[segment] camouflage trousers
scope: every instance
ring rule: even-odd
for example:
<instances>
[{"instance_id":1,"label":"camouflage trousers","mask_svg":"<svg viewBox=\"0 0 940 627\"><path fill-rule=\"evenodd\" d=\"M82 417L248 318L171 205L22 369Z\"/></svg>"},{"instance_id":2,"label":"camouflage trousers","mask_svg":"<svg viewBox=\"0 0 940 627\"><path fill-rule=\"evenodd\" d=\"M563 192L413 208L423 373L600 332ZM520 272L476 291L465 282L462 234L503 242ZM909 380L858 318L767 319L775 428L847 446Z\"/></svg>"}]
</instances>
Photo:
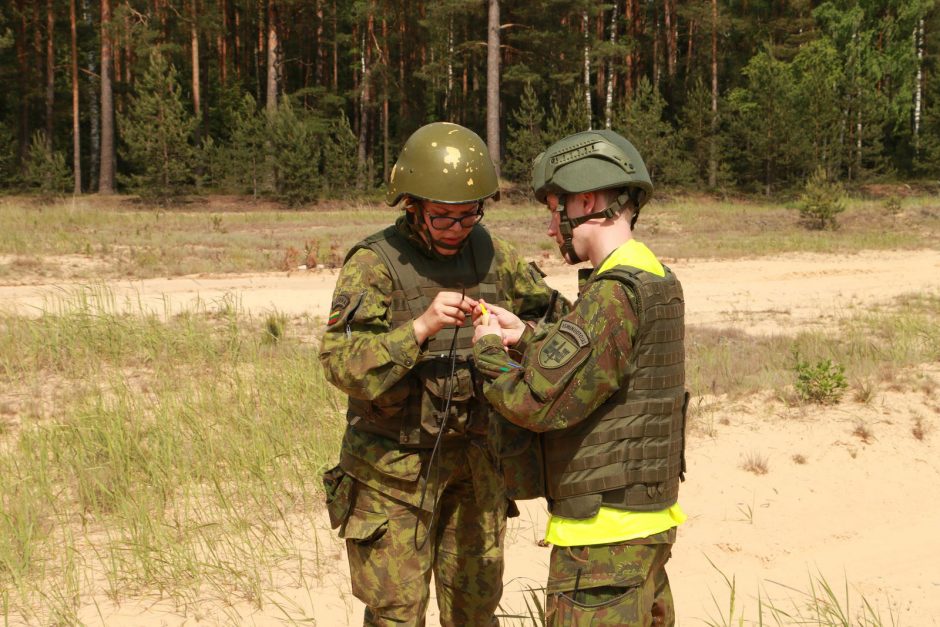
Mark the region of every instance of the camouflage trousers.
<instances>
[{"instance_id":1,"label":"camouflage trousers","mask_svg":"<svg viewBox=\"0 0 940 627\"><path fill-rule=\"evenodd\" d=\"M428 489L427 500L432 502L436 493L437 502L433 512L409 505L359 481L355 481L352 506L340 534L346 541L353 594L366 605L364 625L424 625L433 573L441 624L447 626L498 625L494 615L502 595L503 558L507 503L502 480L483 450L473 445L441 451L435 460L436 471L431 472L432 486L437 471L439 490Z\"/></svg>"},{"instance_id":2,"label":"camouflage trousers","mask_svg":"<svg viewBox=\"0 0 940 627\"><path fill-rule=\"evenodd\" d=\"M546 625L559 627L670 626L675 625L675 611L665 565L671 554L671 543L645 544L623 544L571 547L553 547L550 561L546 608Z\"/></svg>"}]
</instances>

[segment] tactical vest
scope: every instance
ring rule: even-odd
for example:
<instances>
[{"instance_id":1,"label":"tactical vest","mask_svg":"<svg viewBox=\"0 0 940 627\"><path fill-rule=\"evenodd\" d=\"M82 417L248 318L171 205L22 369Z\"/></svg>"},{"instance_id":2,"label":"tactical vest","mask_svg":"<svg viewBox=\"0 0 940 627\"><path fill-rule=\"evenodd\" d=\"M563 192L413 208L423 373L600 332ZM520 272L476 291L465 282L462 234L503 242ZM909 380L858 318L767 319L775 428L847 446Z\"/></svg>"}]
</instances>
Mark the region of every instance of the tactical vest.
<instances>
[{"instance_id":1,"label":"tactical vest","mask_svg":"<svg viewBox=\"0 0 940 627\"><path fill-rule=\"evenodd\" d=\"M591 280L619 280L635 293L635 308L639 324L628 367L626 383L587 419L570 428L544 433L545 474L551 514L578 519L594 517L601 506L640 511L655 511L669 507L677 501L679 483L685 472L684 449L685 416L688 396L684 387L684 303L681 285L667 267L665 278L633 268L619 266Z\"/></svg>"},{"instance_id":2,"label":"tactical vest","mask_svg":"<svg viewBox=\"0 0 940 627\"><path fill-rule=\"evenodd\" d=\"M486 433L490 410L482 393L482 381L478 380L471 363L474 328L469 318L462 327L446 327L428 340L419 360L410 373L384 394L371 401L349 398L347 420L355 428L398 440L402 446L424 448L433 446L446 415L446 427L442 438L451 439ZM392 328L407 324L424 313L437 294L442 291L463 292L469 297L511 308L510 298L497 275L493 242L488 232L479 224L472 230L467 243L458 253L447 259L433 258L420 251L393 225L353 246L346 260L358 249L367 248L378 254L390 272L393 283L389 308L390 324Z\"/></svg>"}]
</instances>

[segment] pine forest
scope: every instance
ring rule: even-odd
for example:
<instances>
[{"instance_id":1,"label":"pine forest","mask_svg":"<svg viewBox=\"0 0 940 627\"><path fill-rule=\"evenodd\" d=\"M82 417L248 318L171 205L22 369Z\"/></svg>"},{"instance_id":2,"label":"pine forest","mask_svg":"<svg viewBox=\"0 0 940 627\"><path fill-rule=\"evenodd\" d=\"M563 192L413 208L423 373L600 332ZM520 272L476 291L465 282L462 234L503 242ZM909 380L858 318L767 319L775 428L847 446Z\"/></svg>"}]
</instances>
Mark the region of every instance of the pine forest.
<instances>
[{"instance_id":1,"label":"pine forest","mask_svg":"<svg viewBox=\"0 0 940 627\"><path fill-rule=\"evenodd\" d=\"M507 187L525 193L531 161L549 142L581 129L612 128L629 138L641 151L656 185L771 196L791 193L815 175L850 187L880 181L935 184L940 175L940 11L933 0L691 0L38 0L4 0L0 12L0 189L10 193L127 193L156 198L217 193L265 196L293 205L325 199L375 196L406 137L422 124L445 119L470 127L486 141Z\"/></svg>"}]
</instances>

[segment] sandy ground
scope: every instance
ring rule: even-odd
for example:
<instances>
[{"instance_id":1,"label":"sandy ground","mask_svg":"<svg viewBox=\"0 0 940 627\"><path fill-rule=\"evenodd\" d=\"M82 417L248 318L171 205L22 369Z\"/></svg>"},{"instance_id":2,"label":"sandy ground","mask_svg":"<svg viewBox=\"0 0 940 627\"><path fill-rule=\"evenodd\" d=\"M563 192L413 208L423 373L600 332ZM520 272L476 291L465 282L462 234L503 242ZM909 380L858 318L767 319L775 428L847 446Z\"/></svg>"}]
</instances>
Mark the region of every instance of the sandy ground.
<instances>
[{"instance_id":1,"label":"sandy ground","mask_svg":"<svg viewBox=\"0 0 940 627\"><path fill-rule=\"evenodd\" d=\"M905 390L879 389L865 405L848 400L833 408L788 408L769 395L732 403L722 398L698 398L702 419L690 435L687 452L689 472L679 499L690 518L682 527L669 568L681 626L727 622L730 594L726 580L736 583L736 615L755 622L762 602L766 624L794 624L790 619L773 619L766 609L768 601L790 613L820 577L827 581L842 604L857 612L862 594L888 625L940 625L940 444L940 364L924 364L907 374L921 383ZM752 333L787 333L807 325L824 328L833 321L908 292L940 292L940 250L825 255L798 254L731 261L676 261L670 264L686 286L688 323L733 327ZM362 606L350 594L342 547L320 516L310 530L317 558L299 566L307 577L285 574L279 585L281 608L251 609L247 604L184 612L161 600L125 601L118 608L105 598L92 600L80 616L90 624L128 625L283 624L286 615L321 625L361 624ZM289 275L207 276L109 283L117 307L167 314L194 307L215 308L235 304L258 316L274 310L288 314L326 316L336 273L298 271ZM508 556L503 607L510 614L525 611L528 589L544 583L550 549L538 546L546 517L541 501L524 502L522 516L511 521L507 539ZM30 315L61 302L62 296L86 289L77 284L0 286L0 309ZM571 268L549 267L549 282L569 296L576 290ZM766 465L766 474L755 474L742 468L749 457ZM437 611L432 600L428 625L437 625ZM921 425L923 438L915 437L916 425Z\"/></svg>"}]
</instances>

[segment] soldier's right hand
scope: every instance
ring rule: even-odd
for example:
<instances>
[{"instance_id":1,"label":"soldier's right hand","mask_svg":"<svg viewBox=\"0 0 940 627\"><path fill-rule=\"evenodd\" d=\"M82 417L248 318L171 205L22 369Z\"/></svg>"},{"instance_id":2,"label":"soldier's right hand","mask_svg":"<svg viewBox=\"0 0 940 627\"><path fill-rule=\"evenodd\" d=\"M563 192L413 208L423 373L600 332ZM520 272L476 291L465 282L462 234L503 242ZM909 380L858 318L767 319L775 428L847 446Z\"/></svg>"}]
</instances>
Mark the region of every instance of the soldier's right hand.
<instances>
[{"instance_id":1,"label":"soldier's right hand","mask_svg":"<svg viewBox=\"0 0 940 627\"><path fill-rule=\"evenodd\" d=\"M490 313L493 319L493 323L497 323L501 331L501 335L505 346L510 346L517 343L525 329L525 324L520 318L510 311L502 307L489 303L485 303L486 308ZM478 326L487 324L482 313L482 308L477 306L474 311L474 325Z\"/></svg>"},{"instance_id":2,"label":"soldier's right hand","mask_svg":"<svg viewBox=\"0 0 940 627\"><path fill-rule=\"evenodd\" d=\"M414 320L413 324L415 336L419 345L442 330L445 326L461 326L477 304L476 300L456 292L442 291L436 296L424 313Z\"/></svg>"}]
</instances>

